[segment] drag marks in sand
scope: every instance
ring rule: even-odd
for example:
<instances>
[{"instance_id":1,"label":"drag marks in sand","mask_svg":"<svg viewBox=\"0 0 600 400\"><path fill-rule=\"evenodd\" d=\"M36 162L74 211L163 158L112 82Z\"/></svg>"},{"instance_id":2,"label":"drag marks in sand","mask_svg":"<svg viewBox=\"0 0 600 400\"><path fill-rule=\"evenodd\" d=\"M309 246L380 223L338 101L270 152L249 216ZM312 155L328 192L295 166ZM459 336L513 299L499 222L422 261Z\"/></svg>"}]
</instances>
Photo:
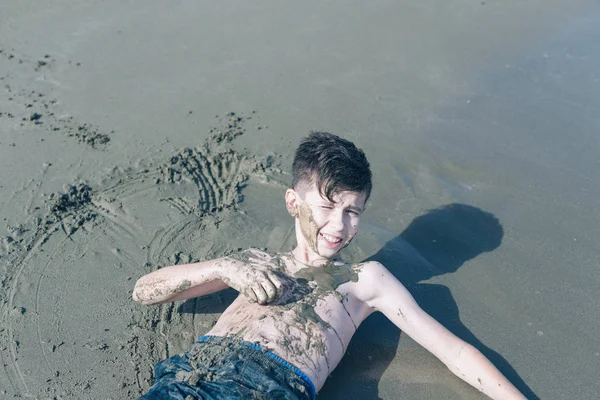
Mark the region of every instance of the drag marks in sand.
<instances>
[{"instance_id":1,"label":"drag marks in sand","mask_svg":"<svg viewBox=\"0 0 600 400\"><path fill-rule=\"evenodd\" d=\"M3 396L54 398L133 398L150 386L153 364L160 359L181 351L213 325L221 312L235 295L231 290L188 303L146 307L131 302L131 290L138 277L160 266L195 261L220 256L239 248L266 242L263 222L257 221L238 209L242 188L250 180L262 185L266 176L279 173L270 160L238 153L232 149L232 141L245 131L246 117L228 112L206 142L195 148L184 149L173 154L165 161L126 171L115 168L98 184L79 183L66 186L62 192L48 196L43 207L32 211L24 223L11 229L0 245L0 355L3 369L11 387L0 389Z\"/></svg>"},{"instance_id":2,"label":"drag marks in sand","mask_svg":"<svg viewBox=\"0 0 600 400\"><path fill-rule=\"evenodd\" d=\"M89 123L80 122L77 117L63 113L59 100L48 94L48 86L61 86L53 77L55 68L79 68L81 64L69 61L67 65L59 65L52 55L45 54L33 60L26 56L17 53L15 49L6 47L0 43L0 71L6 71L0 75L0 91L4 101L0 101L0 122L4 122L15 128L30 128L40 131L42 135L40 141L60 135L71 138L94 149L105 149L109 142L114 130L106 130ZM17 79L22 75L26 75L25 81L30 83L25 87L15 82L21 82L25 79ZM31 76L35 77L32 81Z\"/></svg>"}]
</instances>

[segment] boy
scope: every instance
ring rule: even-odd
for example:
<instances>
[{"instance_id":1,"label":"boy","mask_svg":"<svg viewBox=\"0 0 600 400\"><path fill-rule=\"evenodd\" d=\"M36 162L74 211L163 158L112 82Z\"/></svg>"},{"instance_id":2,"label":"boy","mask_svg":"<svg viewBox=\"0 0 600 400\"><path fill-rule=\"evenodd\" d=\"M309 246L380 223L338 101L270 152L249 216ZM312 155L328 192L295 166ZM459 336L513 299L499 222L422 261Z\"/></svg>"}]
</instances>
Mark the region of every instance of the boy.
<instances>
[{"instance_id":1,"label":"boy","mask_svg":"<svg viewBox=\"0 0 600 400\"><path fill-rule=\"evenodd\" d=\"M293 162L292 187L285 192L286 208L295 221L297 246L291 253L274 255L254 249L216 260L162 268L139 279L133 293L134 300L147 304L184 300L209 294L231 287L241 293L221 316L216 325L185 352L158 363L155 368L155 384L142 399L218 399L235 398L314 399L328 376L341 360L354 333L363 320L373 312L380 311L398 327L441 360L455 374L493 399L524 399L523 395L477 350L451 333L421 309L407 290L384 266L376 262L349 265L340 260L339 253L355 236L372 187L370 166L363 152L348 141L329 133L314 132L300 143Z\"/></svg>"}]
</instances>

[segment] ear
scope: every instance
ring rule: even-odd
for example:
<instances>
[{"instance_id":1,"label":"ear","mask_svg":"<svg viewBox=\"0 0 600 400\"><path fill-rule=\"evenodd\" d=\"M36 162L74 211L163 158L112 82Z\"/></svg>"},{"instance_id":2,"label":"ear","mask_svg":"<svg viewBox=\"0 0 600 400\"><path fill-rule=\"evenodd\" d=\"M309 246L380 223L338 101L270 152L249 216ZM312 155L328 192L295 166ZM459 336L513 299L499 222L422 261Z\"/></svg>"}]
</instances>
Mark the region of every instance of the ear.
<instances>
[{"instance_id":1,"label":"ear","mask_svg":"<svg viewBox=\"0 0 600 400\"><path fill-rule=\"evenodd\" d=\"M285 199L286 207L288 212L292 217L296 217L298 213L297 209L300 198L299 194L293 189L289 188L288 190L287 188L285 195Z\"/></svg>"}]
</instances>

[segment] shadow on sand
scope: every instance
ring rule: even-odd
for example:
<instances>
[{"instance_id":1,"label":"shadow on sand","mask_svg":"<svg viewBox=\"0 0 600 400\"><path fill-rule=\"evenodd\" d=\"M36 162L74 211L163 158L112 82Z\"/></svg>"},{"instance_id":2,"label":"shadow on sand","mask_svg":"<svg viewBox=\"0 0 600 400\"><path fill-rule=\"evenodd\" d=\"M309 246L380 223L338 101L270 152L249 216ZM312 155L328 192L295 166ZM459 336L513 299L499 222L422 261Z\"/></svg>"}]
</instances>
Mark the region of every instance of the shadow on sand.
<instances>
[{"instance_id":1,"label":"shadow on sand","mask_svg":"<svg viewBox=\"0 0 600 400\"><path fill-rule=\"evenodd\" d=\"M388 242L385 246L369 259L381 262L405 285L422 308L455 334L478 349L529 399L538 398L502 356L482 343L460 320L458 307L449 289L439 284L419 283L434 276L456 272L461 265L483 252L492 251L500 245L503 237L503 229L496 217L475 207L461 204L451 204L432 210L417 218L398 236ZM366 319L356 332L343 359L319 394L319 399L379 399L378 385L381 377L395 356L402 332L381 314L377 313Z\"/></svg>"}]
</instances>

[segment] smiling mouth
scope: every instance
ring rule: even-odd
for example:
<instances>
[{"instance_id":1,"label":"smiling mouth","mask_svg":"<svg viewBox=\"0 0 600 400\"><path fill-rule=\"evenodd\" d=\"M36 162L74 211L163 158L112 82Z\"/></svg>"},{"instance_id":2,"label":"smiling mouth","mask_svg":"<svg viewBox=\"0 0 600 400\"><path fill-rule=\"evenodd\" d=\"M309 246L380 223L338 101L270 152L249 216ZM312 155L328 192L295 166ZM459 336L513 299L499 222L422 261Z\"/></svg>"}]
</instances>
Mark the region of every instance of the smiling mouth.
<instances>
[{"instance_id":1,"label":"smiling mouth","mask_svg":"<svg viewBox=\"0 0 600 400\"><path fill-rule=\"evenodd\" d=\"M327 244L333 247L334 246L338 245L342 242L342 238L340 238L330 235L322 233L319 233L319 237L322 238L325 242Z\"/></svg>"}]
</instances>

